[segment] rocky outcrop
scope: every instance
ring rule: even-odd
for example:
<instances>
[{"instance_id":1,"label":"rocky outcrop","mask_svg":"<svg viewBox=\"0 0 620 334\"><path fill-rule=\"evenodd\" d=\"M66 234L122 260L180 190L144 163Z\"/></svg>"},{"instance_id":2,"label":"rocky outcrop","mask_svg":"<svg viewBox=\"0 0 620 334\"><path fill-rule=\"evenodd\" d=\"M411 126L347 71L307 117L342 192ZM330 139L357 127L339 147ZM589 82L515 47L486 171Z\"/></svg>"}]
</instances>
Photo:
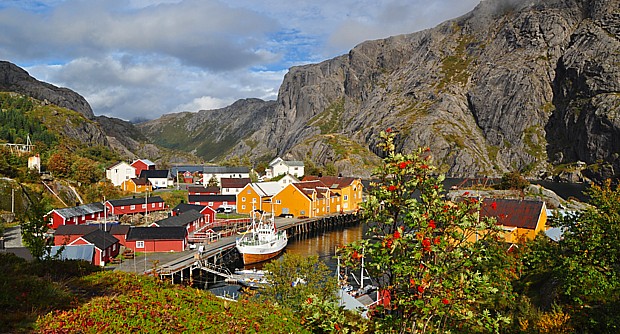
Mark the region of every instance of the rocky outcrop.
<instances>
[{"instance_id":1,"label":"rocky outcrop","mask_svg":"<svg viewBox=\"0 0 620 334\"><path fill-rule=\"evenodd\" d=\"M72 110L77 111L89 119L95 118L93 112L87 101L79 94L67 88L56 87L48 83L42 82L32 77L23 69L9 62L4 61L0 61L0 91L14 92L29 96L42 101L47 101L52 104Z\"/></svg>"},{"instance_id":2,"label":"rocky outcrop","mask_svg":"<svg viewBox=\"0 0 620 334\"><path fill-rule=\"evenodd\" d=\"M258 99L243 99L225 108L212 110L204 110L194 113L185 112L165 115L158 119L135 125L154 143L169 148L190 152L208 161L223 158L232 151L241 152L248 152L254 156L261 156L252 150L262 143L258 140L247 140L262 127L268 125L274 117L275 101L265 101Z\"/></svg>"},{"instance_id":3,"label":"rocky outcrop","mask_svg":"<svg viewBox=\"0 0 620 334\"><path fill-rule=\"evenodd\" d=\"M611 161L619 145L617 109L619 94L618 66L618 1L555 0L551 1L489 1L483 1L470 13L429 30L362 43L345 55L319 64L294 67L287 74L281 87L274 121L253 137L263 139L269 149L281 152L298 151L294 148L324 131L312 123L341 98L345 106L336 118L339 122L333 132L352 139L372 150L379 131L391 127L399 130L399 149L411 150L419 146L429 146L442 171L452 176L498 175L514 168L535 176L549 168L549 162L562 163L580 160L592 163L598 160ZM327 144L322 149L331 150Z\"/></svg>"}]
</instances>

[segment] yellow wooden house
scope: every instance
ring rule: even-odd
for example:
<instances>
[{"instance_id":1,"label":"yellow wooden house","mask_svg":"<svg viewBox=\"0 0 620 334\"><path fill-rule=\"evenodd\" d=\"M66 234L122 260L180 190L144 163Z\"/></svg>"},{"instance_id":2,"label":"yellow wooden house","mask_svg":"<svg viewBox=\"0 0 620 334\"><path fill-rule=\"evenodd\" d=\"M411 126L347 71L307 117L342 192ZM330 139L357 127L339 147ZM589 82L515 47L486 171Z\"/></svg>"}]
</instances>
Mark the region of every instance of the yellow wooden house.
<instances>
[{"instance_id":1,"label":"yellow wooden house","mask_svg":"<svg viewBox=\"0 0 620 334\"><path fill-rule=\"evenodd\" d=\"M295 217L314 217L326 215L337 212L337 209L340 205L340 195L331 191L327 186L320 181L314 180L289 184L283 189L272 197L271 201L276 215L291 215Z\"/></svg>"},{"instance_id":2,"label":"yellow wooden house","mask_svg":"<svg viewBox=\"0 0 620 334\"><path fill-rule=\"evenodd\" d=\"M139 193L147 192L147 191L151 192L153 191L151 183L148 180L139 178L130 178L121 183L121 188L122 190L130 192Z\"/></svg>"},{"instance_id":3,"label":"yellow wooden house","mask_svg":"<svg viewBox=\"0 0 620 334\"><path fill-rule=\"evenodd\" d=\"M539 232L545 232L547 219L546 206L545 202L541 201L510 199L491 199L489 198L482 201L480 212L480 217L492 217L496 219L498 225L501 226L504 240L510 243L516 243L528 240L533 240Z\"/></svg>"},{"instance_id":4,"label":"yellow wooden house","mask_svg":"<svg viewBox=\"0 0 620 334\"><path fill-rule=\"evenodd\" d=\"M302 181L306 181L319 180L334 193L340 195L341 202L339 207L333 208L334 212L349 211L355 211L359 209L360 205L363 201L363 185L360 178L348 177L324 176L320 177L316 176L305 176Z\"/></svg>"},{"instance_id":5,"label":"yellow wooden house","mask_svg":"<svg viewBox=\"0 0 620 334\"><path fill-rule=\"evenodd\" d=\"M282 190L283 186L278 182L270 182L248 183L236 196L237 213L244 214L249 214L254 210L260 210L268 212L272 212L272 197L277 193Z\"/></svg>"}]
</instances>

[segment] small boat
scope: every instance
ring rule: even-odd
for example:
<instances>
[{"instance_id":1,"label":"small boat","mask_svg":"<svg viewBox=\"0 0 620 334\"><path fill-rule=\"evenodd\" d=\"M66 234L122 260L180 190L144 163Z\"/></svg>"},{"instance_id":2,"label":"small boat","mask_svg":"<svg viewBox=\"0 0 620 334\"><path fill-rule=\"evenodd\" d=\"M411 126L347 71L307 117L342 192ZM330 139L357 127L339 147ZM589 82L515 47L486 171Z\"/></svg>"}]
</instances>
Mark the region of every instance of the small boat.
<instances>
[{"instance_id":1,"label":"small boat","mask_svg":"<svg viewBox=\"0 0 620 334\"><path fill-rule=\"evenodd\" d=\"M244 265L247 265L266 261L275 257L283 251L288 242L287 236L285 231L277 231L273 213L267 220L265 211L254 210L252 222L246 233L236 239L236 247L243 258Z\"/></svg>"}]
</instances>

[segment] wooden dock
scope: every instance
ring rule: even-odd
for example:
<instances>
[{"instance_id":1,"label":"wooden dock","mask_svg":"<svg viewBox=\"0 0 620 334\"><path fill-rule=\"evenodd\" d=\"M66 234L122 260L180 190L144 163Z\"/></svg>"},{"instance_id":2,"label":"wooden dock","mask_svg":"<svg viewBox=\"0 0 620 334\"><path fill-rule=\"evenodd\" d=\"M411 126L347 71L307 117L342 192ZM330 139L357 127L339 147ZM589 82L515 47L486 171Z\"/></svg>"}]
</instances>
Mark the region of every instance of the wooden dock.
<instances>
[{"instance_id":1,"label":"wooden dock","mask_svg":"<svg viewBox=\"0 0 620 334\"><path fill-rule=\"evenodd\" d=\"M158 264L143 273L148 274L157 275L162 279L167 279L173 283L179 283L192 278L196 269L213 275L224 277L231 280L241 279L228 271L220 268L225 268L232 260L238 258L238 253L235 248L235 241L238 235L224 237L212 242L197 244L196 250L182 255L175 259L162 264ZM298 235L302 235L310 233L318 233L357 224L359 220L356 213L344 213L325 216L303 219L291 218L276 219L276 227L280 230L286 230L289 238Z\"/></svg>"}]
</instances>

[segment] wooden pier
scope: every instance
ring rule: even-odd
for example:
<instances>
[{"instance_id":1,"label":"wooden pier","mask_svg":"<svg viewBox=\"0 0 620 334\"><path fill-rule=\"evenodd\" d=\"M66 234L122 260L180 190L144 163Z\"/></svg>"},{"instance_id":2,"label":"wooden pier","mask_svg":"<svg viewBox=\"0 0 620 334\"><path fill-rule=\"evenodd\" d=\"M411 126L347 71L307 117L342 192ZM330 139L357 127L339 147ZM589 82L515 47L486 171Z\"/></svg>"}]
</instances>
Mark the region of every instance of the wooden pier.
<instances>
[{"instance_id":1,"label":"wooden pier","mask_svg":"<svg viewBox=\"0 0 620 334\"><path fill-rule=\"evenodd\" d=\"M218 276L233 281L241 279L227 269L226 266L240 257L235 247L235 241L238 236L233 235L208 243L200 243L196 250L178 258L145 271L146 274L157 275L164 280L170 280L173 284L196 280L206 283L211 277L215 283ZM286 230L289 238L300 235L319 233L355 225L359 223L359 219L356 213L342 213L333 215L302 219L292 218L276 219L276 228L280 230Z\"/></svg>"}]
</instances>

